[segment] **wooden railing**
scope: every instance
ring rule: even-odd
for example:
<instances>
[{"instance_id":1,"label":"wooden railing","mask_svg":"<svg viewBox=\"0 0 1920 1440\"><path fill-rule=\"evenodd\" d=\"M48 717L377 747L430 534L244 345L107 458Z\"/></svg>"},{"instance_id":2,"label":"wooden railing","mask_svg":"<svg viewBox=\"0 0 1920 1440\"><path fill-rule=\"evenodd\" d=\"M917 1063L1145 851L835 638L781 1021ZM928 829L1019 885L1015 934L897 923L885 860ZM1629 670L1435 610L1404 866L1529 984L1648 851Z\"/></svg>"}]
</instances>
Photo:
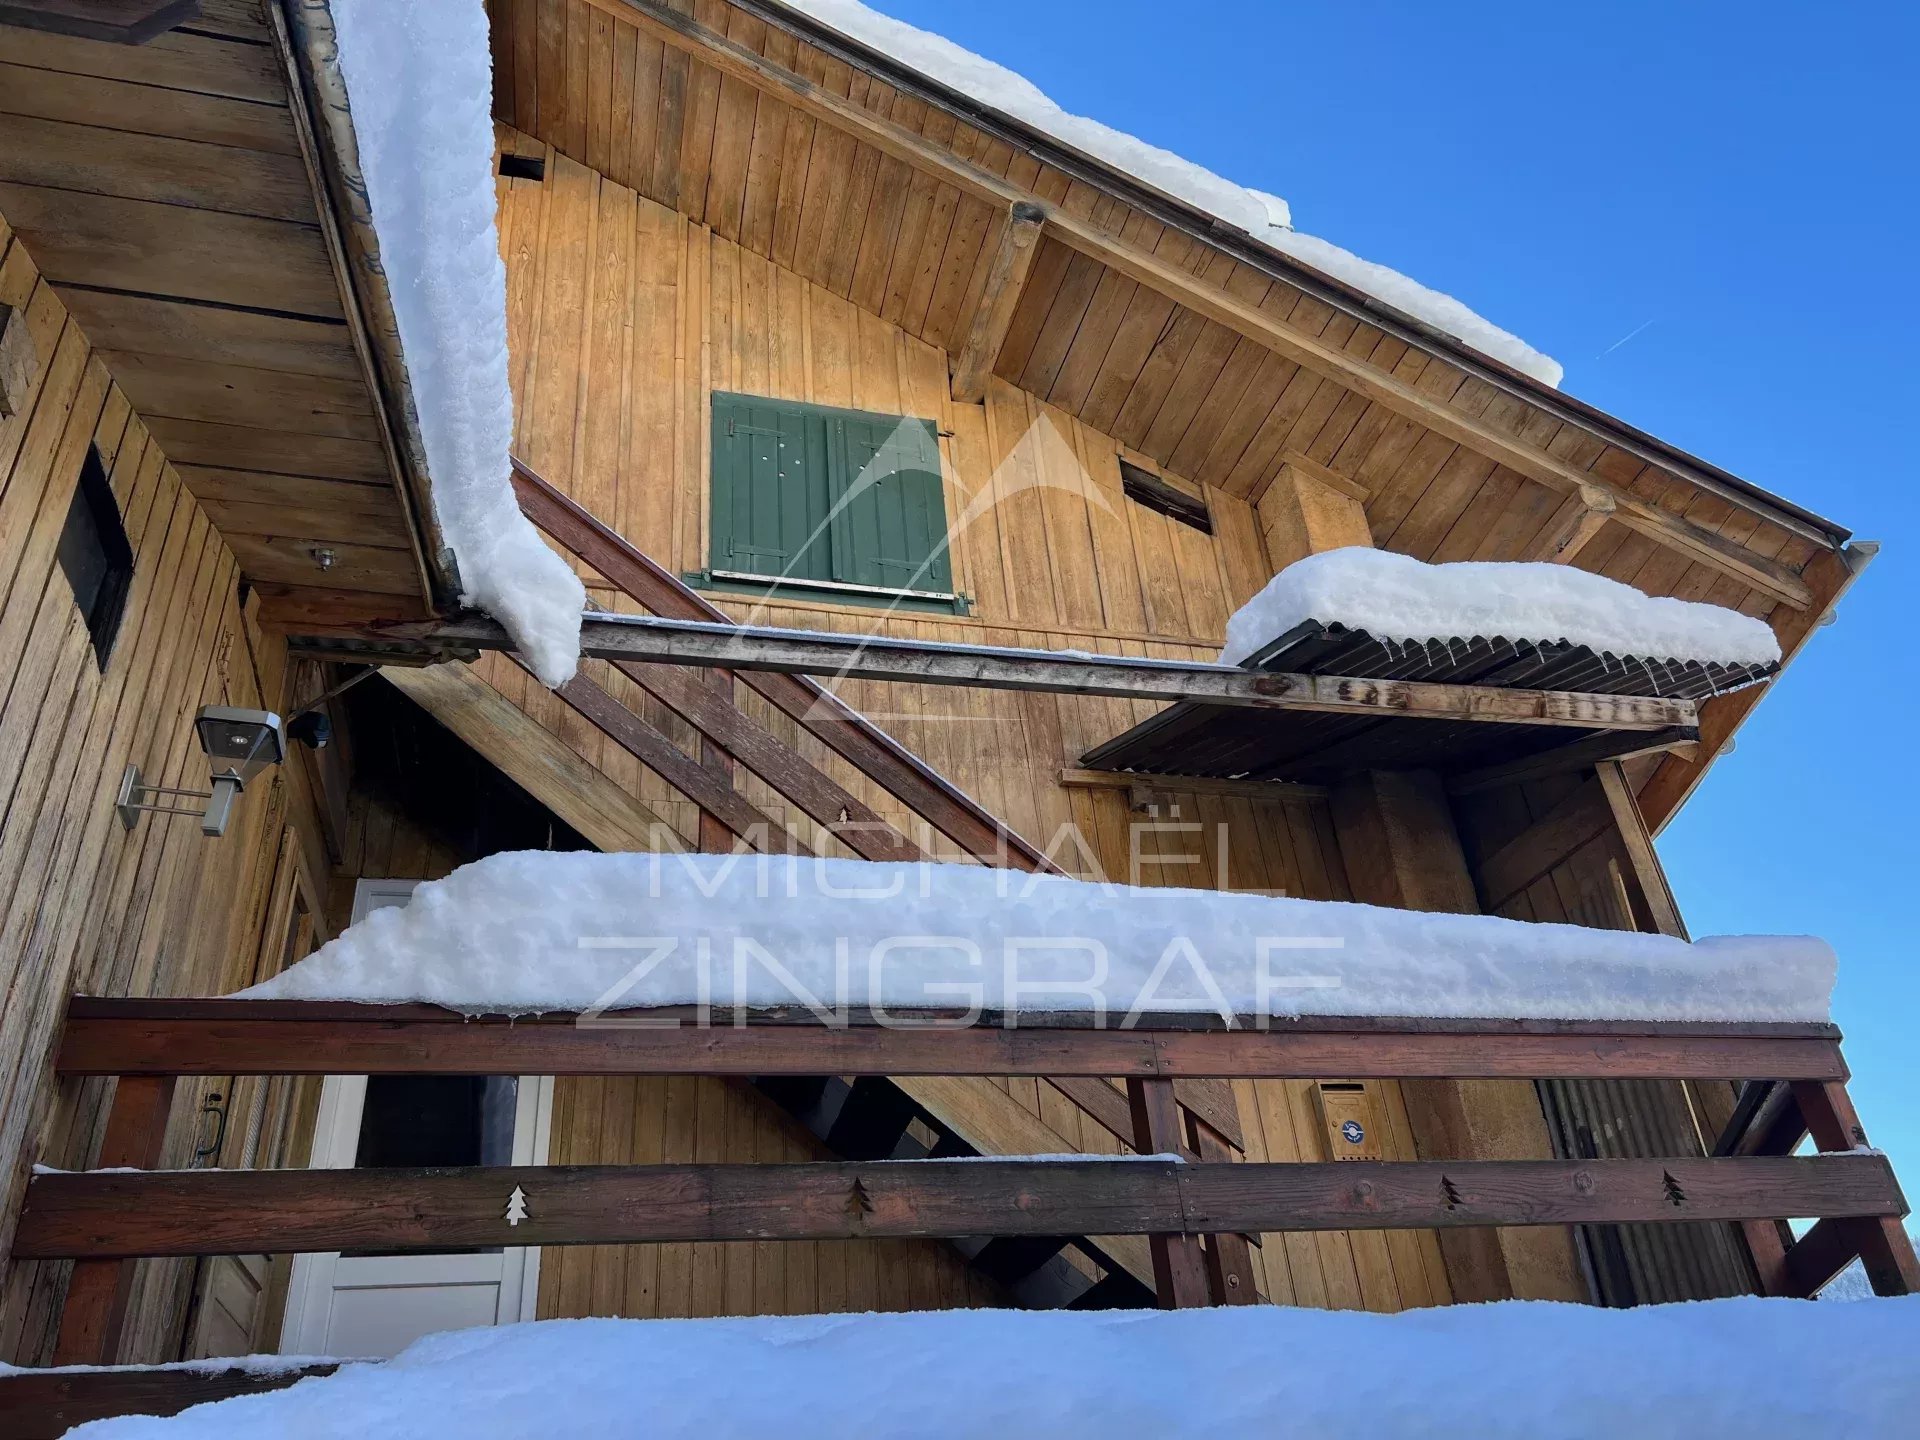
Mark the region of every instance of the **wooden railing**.
<instances>
[{"instance_id":1,"label":"wooden railing","mask_svg":"<svg viewBox=\"0 0 1920 1440\"><path fill-rule=\"evenodd\" d=\"M1711 1221L1745 1223L1766 1292L1809 1295L1858 1256L1881 1294L1920 1291L1903 1198L1886 1157L1868 1150L1847 1094L1838 1033L1830 1026L1309 1019L1224 1026L1211 1017L1151 1017L1132 1029L1099 1029L1070 1017L916 1017L883 1025L867 1014L830 1026L805 1013L763 1012L706 1025L680 1010L475 1020L437 1008L287 1001L74 999L55 1066L62 1075L120 1075L102 1165L153 1165L178 1075L477 1074L646 1075L1032 1075L1124 1078L1138 1152L1185 1160L922 1162L334 1170L39 1173L30 1182L13 1252L17 1259L75 1259L58 1354L66 1363L111 1355L135 1257L471 1246L1089 1234L1150 1236L1160 1303L1177 1307L1224 1301L1210 1236L1289 1231ZM1332 1074L1381 1080L1423 1077L1749 1079L1782 1082L1803 1123L1768 1122L1769 1147L1793 1148L1808 1129L1823 1154L1741 1153L1674 1159L1211 1164L1192 1154L1172 1096L1175 1079L1310 1078ZM1789 1244L1778 1221L1818 1219L1805 1238ZM527 1217L509 1226L504 1199L519 1186Z\"/></svg>"}]
</instances>

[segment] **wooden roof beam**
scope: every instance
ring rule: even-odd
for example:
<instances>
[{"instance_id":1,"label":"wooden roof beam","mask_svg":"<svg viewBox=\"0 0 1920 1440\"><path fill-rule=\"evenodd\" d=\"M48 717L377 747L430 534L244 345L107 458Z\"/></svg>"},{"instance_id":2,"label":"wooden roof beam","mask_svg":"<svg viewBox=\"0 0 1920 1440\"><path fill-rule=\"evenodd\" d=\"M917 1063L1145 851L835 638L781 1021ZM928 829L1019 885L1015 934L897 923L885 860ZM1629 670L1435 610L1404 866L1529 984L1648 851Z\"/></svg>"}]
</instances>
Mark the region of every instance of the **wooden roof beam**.
<instances>
[{"instance_id":1,"label":"wooden roof beam","mask_svg":"<svg viewBox=\"0 0 1920 1440\"><path fill-rule=\"evenodd\" d=\"M202 0L5 0L0 5L0 23L86 40L127 45L142 45L175 28L200 18Z\"/></svg>"},{"instance_id":2,"label":"wooden roof beam","mask_svg":"<svg viewBox=\"0 0 1920 1440\"><path fill-rule=\"evenodd\" d=\"M1003 346L1038 249L1046 212L1038 205L1019 200L1010 207L981 296L967 332L967 338L952 367L952 398L959 403L979 403L985 396L988 380Z\"/></svg>"},{"instance_id":3,"label":"wooden roof beam","mask_svg":"<svg viewBox=\"0 0 1920 1440\"><path fill-rule=\"evenodd\" d=\"M1570 564L1616 514L1617 506L1611 493L1601 487L1588 484L1566 499L1524 558L1531 561Z\"/></svg>"},{"instance_id":4,"label":"wooden roof beam","mask_svg":"<svg viewBox=\"0 0 1920 1440\"><path fill-rule=\"evenodd\" d=\"M587 617L582 630L582 655L600 659L843 678L1211 704L1326 713L1604 729L1655 731L1698 723L1693 701L1668 697L1614 695L1253 671L1224 665L796 631L601 613ZM512 640L497 622L475 615L450 622L434 632L431 643L511 650Z\"/></svg>"},{"instance_id":5,"label":"wooden roof beam","mask_svg":"<svg viewBox=\"0 0 1920 1440\"><path fill-rule=\"evenodd\" d=\"M1055 206L1040 204L1047 232L1076 250L1250 340L1539 483L1573 496L1589 486L1612 497L1618 521L1795 609L1805 611L1812 603L1811 591L1795 570L1747 549L1451 407L1334 346L1297 331L1221 289ZM853 102L827 90L655 0L589 0L594 7L623 20L730 77L783 100L806 113L997 208L1036 203L1036 197Z\"/></svg>"}]
</instances>

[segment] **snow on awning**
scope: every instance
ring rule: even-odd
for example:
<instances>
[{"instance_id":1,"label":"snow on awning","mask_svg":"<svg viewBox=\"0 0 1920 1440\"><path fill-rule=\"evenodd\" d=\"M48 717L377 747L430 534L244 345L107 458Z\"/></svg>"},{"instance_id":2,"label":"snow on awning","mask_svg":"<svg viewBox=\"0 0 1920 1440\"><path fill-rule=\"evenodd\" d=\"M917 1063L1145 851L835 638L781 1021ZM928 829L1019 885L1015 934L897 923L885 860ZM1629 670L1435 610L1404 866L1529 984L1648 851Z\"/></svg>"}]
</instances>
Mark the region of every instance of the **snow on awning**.
<instances>
[{"instance_id":1,"label":"snow on awning","mask_svg":"<svg viewBox=\"0 0 1920 1440\"><path fill-rule=\"evenodd\" d=\"M1680 940L1664 936L1239 893L1105 884L972 866L779 856L527 852L492 856L418 888L406 906L379 910L244 998L433 1003L469 1011L505 1014L709 1003L723 1010L789 1006L1092 1013L1117 1026L1130 1013L1755 1022L1826 1021L1837 962L1824 941L1793 937Z\"/></svg>"},{"instance_id":2,"label":"snow on awning","mask_svg":"<svg viewBox=\"0 0 1920 1440\"><path fill-rule=\"evenodd\" d=\"M167 1421L132 1417L102 1422L74 1434L204 1440L271 1435L291 1440L404 1434L417 1440L596 1435L723 1440L890 1440L999 1440L1005 1436L1204 1437L1282 1433L1334 1440L1397 1440L1442 1435L1488 1440L1615 1440L1624 1436L1749 1436L1756 1440L1907 1436L1920 1398L1920 1298L1833 1305L1744 1297L1620 1310L1569 1304L1512 1301L1384 1314L1260 1305L1164 1312L964 1310L919 1313L654 1320L559 1320L431 1335L384 1364L353 1364L288 1389L195 1407Z\"/></svg>"},{"instance_id":3,"label":"snow on awning","mask_svg":"<svg viewBox=\"0 0 1920 1440\"><path fill-rule=\"evenodd\" d=\"M399 4L388 0L331 0L339 68L348 92L352 129L428 473L436 521L458 564L465 602L499 619L537 674L548 685L563 684L575 671L585 592L581 581L520 512L509 475L514 404L508 378L505 273L495 223L491 68L486 11L480 3Z\"/></svg>"},{"instance_id":4,"label":"snow on awning","mask_svg":"<svg viewBox=\"0 0 1920 1440\"><path fill-rule=\"evenodd\" d=\"M1765 622L1721 606L1646 595L1628 585L1566 565L1537 562L1462 562L1431 564L1387 550L1351 547L1305 557L1280 572L1229 619L1221 662L1244 664L1294 628L1312 622L1363 632L1378 641L1411 644L1483 641L1577 645L1614 659L1745 667L1773 666L1782 658L1778 640Z\"/></svg>"}]
</instances>

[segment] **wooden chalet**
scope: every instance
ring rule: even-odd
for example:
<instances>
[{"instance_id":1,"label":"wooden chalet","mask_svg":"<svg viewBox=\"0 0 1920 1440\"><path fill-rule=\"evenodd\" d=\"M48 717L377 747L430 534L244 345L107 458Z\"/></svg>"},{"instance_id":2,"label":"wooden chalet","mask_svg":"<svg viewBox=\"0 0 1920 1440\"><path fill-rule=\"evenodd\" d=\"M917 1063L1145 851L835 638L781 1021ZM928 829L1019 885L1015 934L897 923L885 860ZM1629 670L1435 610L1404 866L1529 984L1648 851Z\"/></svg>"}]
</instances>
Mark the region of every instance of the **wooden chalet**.
<instances>
[{"instance_id":1,"label":"wooden chalet","mask_svg":"<svg viewBox=\"0 0 1920 1440\"><path fill-rule=\"evenodd\" d=\"M25 1365L141 1363L257 1352L388 1354L422 1330L540 1317L1263 1302L1386 1310L1513 1295L1630 1304L1744 1293L1811 1294L1857 1256L1885 1294L1920 1287L1894 1178L1863 1146L1831 1027L1360 1021L1233 1031L1166 1019L1125 1035L1069 1027L827 1031L790 1015L711 1034L460 1020L435 1009L212 1000L272 975L414 884L501 849L753 848L1000 866L1687 935L1652 843L1774 683L1775 670L1623 676L1575 653L1401 653L1326 629L1287 636L1247 668L1215 664L1227 618L1285 564L1335 546L1373 545L1431 561L1544 559L1765 619L1791 662L1871 555L1842 528L1529 378L1169 195L770 0L489 0L519 503L585 580L592 603L579 677L550 693L518 662L498 624L458 608L322 0L11 0L0 4L0 1010L0 1356ZM328 746L301 743L238 799L225 836L115 801L206 784L194 716L207 704L299 715L333 691ZM0 1407L40 1434L104 1410L165 1407L260 1379L0 1378ZM1109 1154L1184 1150L1200 1164L892 1167L911 1156ZM893 446L900 483L838 511L848 476ZM499 1205L538 1166L551 1198L522 1226Z\"/></svg>"}]
</instances>

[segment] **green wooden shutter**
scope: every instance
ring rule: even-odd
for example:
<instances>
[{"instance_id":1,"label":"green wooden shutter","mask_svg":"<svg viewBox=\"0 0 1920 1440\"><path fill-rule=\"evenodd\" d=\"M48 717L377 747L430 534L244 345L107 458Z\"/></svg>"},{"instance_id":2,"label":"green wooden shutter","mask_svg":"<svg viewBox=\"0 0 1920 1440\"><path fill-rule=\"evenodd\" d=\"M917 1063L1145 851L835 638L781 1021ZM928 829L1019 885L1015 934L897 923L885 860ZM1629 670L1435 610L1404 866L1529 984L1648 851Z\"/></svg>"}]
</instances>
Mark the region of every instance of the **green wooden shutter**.
<instances>
[{"instance_id":1,"label":"green wooden shutter","mask_svg":"<svg viewBox=\"0 0 1920 1440\"><path fill-rule=\"evenodd\" d=\"M829 424L830 466L835 502L832 555L835 581L892 589L949 592L952 586L937 437L932 421L848 414L836 415Z\"/></svg>"},{"instance_id":2,"label":"green wooden shutter","mask_svg":"<svg viewBox=\"0 0 1920 1440\"><path fill-rule=\"evenodd\" d=\"M931 420L892 417L716 392L712 400L712 483L711 568L725 577L763 577L797 587L824 582L945 594L953 590L937 432Z\"/></svg>"},{"instance_id":3,"label":"green wooden shutter","mask_svg":"<svg viewBox=\"0 0 1920 1440\"><path fill-rule=\"evenodd\" d=\"M807 407L715 393L712 410L713 446L712 564L715 569L800 581L832 579L830 544L824 524L831 503L826 431L823 417Z\"/></svg>"}]
</instances>

